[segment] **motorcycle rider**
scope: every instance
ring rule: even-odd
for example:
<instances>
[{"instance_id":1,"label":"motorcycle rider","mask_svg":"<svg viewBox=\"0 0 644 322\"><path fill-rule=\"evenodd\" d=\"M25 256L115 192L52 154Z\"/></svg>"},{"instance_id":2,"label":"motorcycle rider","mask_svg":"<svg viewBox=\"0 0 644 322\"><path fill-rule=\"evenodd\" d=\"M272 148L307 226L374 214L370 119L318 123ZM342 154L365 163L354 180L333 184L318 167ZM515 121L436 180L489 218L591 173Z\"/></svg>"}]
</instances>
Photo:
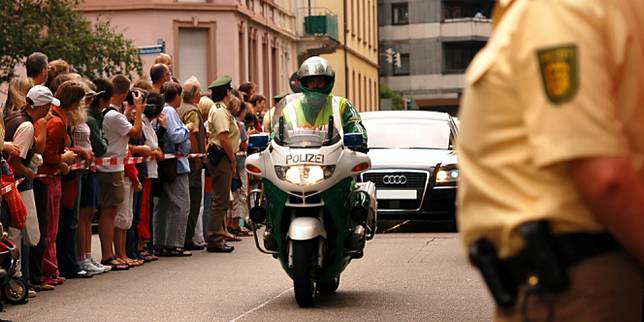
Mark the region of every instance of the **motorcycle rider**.
<instances>
[{"instance_id":1,"label":"motorcycle rider","mask_svg":"<svg viewBox=\"0 0 644 322\"><path fill-rule=\"evenodd\" d=\"M344 133L360 133L363 137L364 147L366 147L368 137L359 115L352 103L344 97L336 96L331 93L334 86L335 78L335 73L332 67L326 59L318 56L313 56L304 61L297 72L297 76L299 81L299 88L304 95L286 104L284 114L286 122L294 112L299 124L308 124L312 126L321 126L327 124L330 115L334 115L334 108L336 108L341 118L341 122Z\"/></svg>"}]
</instances>

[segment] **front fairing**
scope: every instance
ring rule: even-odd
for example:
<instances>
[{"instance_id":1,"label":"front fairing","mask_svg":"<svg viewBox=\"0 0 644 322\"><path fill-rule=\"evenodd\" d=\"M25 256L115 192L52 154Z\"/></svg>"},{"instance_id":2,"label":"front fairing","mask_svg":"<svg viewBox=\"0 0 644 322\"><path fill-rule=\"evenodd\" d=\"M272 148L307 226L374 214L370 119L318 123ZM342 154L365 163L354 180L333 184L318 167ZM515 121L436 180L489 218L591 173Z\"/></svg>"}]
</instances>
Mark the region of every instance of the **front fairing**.
<instances>
[{"instance_id":1,"label":"front fairing","mask_svg":"<svg viewBox=\"0 0 644 322\"><path fill-rule=\"evenodd\" d=\"M313 113L307 116L306 111L310 111L311 106L301 103L307 101L303 94L294 94L285 97L273 111L274 115L269 115L272 123L271 141L268 149L248 157L246 163L260 169L260 173L249 172L254 175L258 175L270 181L278 188L290 194L299 195L315 193L319 193L328 189L348 177L353 177L364 170L352 171L357 164L371 164L369 158L366 154L350 150L344 147L341 120L337 106L333 106L333 96L326 96L326 100L322 109L317 109L318 113Z\"/></svg>"}]
</instances>

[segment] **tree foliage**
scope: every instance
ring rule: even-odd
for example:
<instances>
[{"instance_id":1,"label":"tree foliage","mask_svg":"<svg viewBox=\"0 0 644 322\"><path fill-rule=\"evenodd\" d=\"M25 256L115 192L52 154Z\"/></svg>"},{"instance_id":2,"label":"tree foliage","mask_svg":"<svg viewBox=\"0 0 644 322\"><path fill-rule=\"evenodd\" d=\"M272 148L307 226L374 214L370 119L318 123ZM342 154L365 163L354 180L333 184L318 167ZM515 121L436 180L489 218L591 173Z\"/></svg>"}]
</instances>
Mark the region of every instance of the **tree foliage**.
<instances>
[{"instance_id":1,"label":"tree foliage","mask_svg":"<svg viewBox=\"0 0 644 322\"><path fill-rule=\"evenodd\" d=\"M46 54L50 60L65 59L79 74L89 77L94 77L119 73L142 75L142 63L136 47L110 24L109 20L99 19L93 24L75 10L81 0L0 0L0 59L0 83L13 77L14 67L35 51L40 51Z\"/></svg>"},{"instance_id":2,"label":"tree foliage","mask_svg":"<svg viewBox=\"0 0 644 322\"><path fill-rule=\"evenodd\" d=\"M381 82L379 90L380 98L385 99L391 99L392 101L392 109L395 110L400 110L404 109L404 105L403 98L391 89L382 83Z\"/></svg>"}]
</instances>

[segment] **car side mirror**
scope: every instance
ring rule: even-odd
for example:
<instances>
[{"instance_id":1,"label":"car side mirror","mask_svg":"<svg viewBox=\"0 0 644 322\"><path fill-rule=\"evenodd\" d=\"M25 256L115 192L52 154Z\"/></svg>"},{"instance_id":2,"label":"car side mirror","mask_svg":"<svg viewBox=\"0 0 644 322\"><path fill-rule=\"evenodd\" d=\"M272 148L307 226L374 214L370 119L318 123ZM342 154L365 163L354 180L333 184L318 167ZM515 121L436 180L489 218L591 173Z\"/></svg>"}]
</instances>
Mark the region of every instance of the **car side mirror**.
<instances>
[{"instance_id":1,"label":"car side mirror","mask_svg":"<svg viewBox=\"0 0 644 322\"><path fill-rule=\"evenodd\" d=\"M362 134L358 133L346 133L348 134L344 134L343 141L344 145L351 150L363 152L366 148Z\"/></svg>"},{"instance_id":2,"label":"car side mirror","mask_svg":"<svg viewBox=\"0 0 644 322\"><path fill-rule=\"evenodd\" d=\"M269 135L265 133L260 133L262 134L254 134L249 137L249 141L248 148L249 153L253 153L258 152L265 150L268 146L269 140Z\"/></svg>"}]
</instances>

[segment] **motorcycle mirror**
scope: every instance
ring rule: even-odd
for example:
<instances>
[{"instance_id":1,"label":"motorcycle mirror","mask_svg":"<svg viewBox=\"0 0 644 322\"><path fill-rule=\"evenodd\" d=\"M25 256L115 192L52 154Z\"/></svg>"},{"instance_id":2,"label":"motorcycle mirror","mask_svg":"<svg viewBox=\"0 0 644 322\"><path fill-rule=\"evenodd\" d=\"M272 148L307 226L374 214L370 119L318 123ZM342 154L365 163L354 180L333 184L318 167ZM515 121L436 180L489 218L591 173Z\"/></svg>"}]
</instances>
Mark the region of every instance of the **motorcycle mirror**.
<instances>
[{"instance_id":1,"label":"motorcycle mirror","mask_svg":"<svg viewBox=\"0 0 644 322\"><path fill-rule=\"evenodd\" d=\"M267 148L269 140L269 138L268 134L264 133L259 133L261 134L254 134L249 137L248 151L257 152L262 151Z\"/></svg>"},{"instance_id":2,"label":"motorcycle mirror","mask_svg":"<svg viewBox=\"0 0 644 322\"><path fill-rule=\"evenodd\" d=\"M364 141L361 133L345 133L343 139L344 145L350 149L354 150L362 148L364 144Z\"/></svg>"}]
</instances>

